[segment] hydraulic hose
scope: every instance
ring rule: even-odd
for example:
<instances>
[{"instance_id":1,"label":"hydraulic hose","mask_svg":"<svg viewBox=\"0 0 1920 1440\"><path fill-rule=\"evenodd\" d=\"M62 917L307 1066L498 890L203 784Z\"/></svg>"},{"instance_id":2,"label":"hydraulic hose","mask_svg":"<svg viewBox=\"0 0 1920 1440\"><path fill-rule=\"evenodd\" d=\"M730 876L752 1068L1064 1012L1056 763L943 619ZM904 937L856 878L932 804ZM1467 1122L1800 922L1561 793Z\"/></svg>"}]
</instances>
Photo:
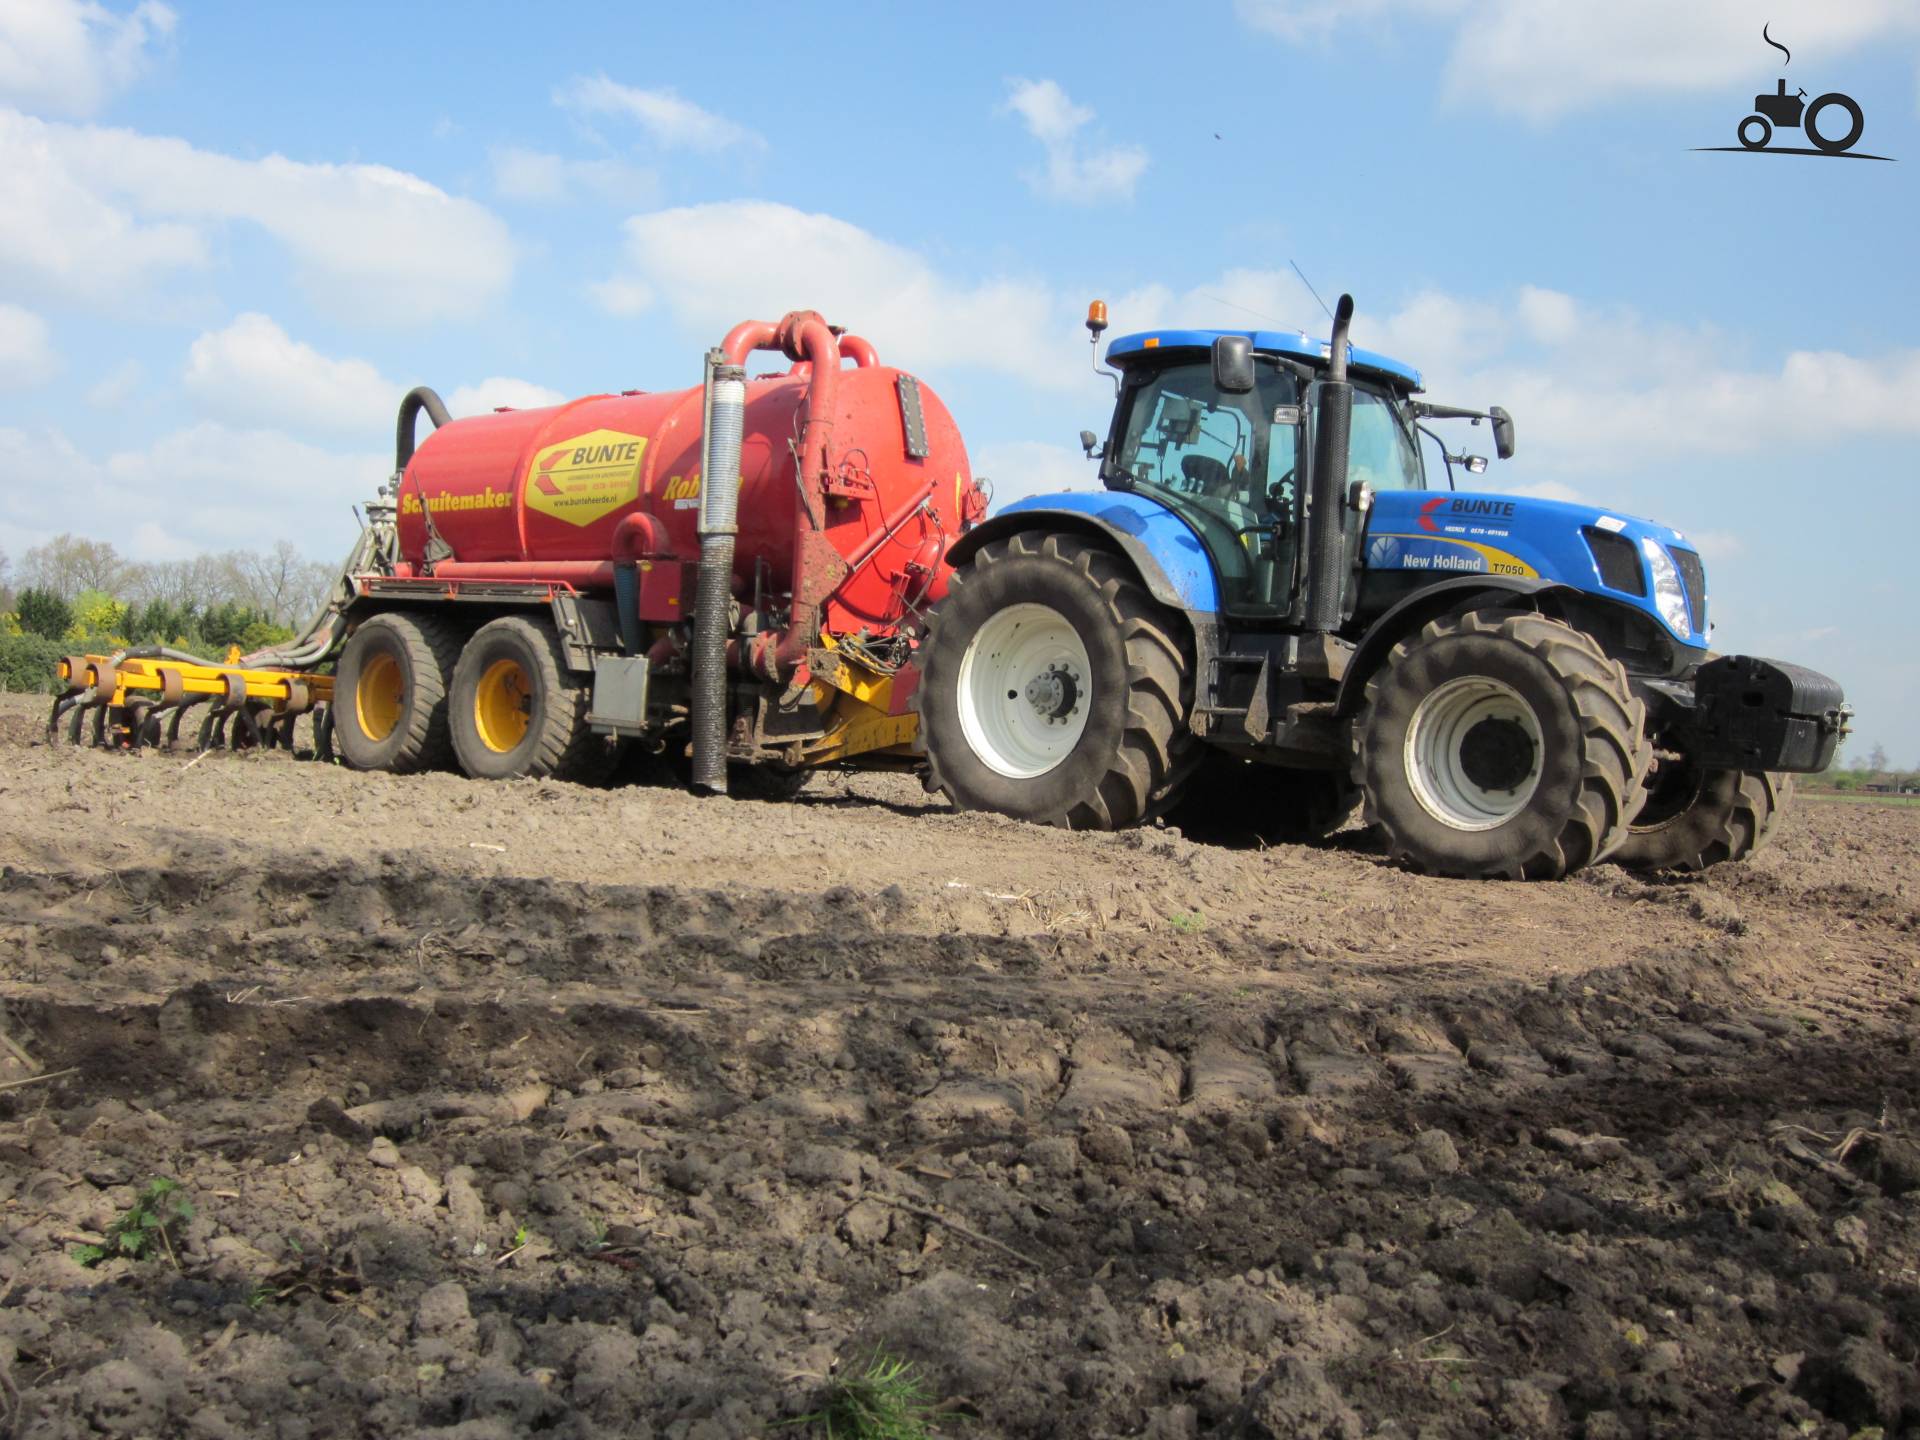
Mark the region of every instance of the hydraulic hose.
<instances>
[{"instance_id":1,"label":"hydraulic hose","mask_svg":"<svg viewBox=\"0 0 1920 1440\"><path fill-rule=\"evenodd\" d=\"M727 793L727 655L745 401L745 371L719 349L707 356L709 400L698 533L700 548L696 585L691 673L692 778L695 789L714 794Z\"/></svg>"},{"instance_id":2,"label":"hydraulic hose","mask_svg":"<svg viewBox=\"0 0 1920 1440\"><path fill-rule=\"evenodd\" d=\"M1336 306L1326 377L1315 386L1313 475L1309 496L1309 567L1305 629L1318 634L1337 631L1343 618L1346 581L1345 517L1353 391L1347 379L1348 337L1353 308L1352 297L1343 294Z\"/></svg>"},{"instance_id":3,"label":"hydraulic hose","mask_svg":"<svg viewBox=\"0 0 1920 1440\"><path fill-rule=\"evenodd\" d=\"M415 435L418 415L425 410L437 430L452 418L440 396L431 387L419 386L408 392L401 402L397 421L395 474L405 471L415 451Z\"/></svg>"}]
</instances>

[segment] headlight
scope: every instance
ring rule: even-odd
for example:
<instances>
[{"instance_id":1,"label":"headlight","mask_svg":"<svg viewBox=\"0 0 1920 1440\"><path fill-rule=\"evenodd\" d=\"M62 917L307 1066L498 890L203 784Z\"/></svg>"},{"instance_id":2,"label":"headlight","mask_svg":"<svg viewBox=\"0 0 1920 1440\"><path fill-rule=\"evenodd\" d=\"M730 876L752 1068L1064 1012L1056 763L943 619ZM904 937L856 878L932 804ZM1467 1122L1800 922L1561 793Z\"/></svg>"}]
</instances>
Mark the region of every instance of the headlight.
<instances>
[{"instance_id":1,"label":"headlight","mask_svg":"<svg viewBox=\"0 0 1920 1440\"><path fill-rule=\"evenodd\" d=\"M1656 608L1672 630L1683 638L1692 634L1691 616L1685 591L1675 563L1665 547L1650 537L1643 537L1640 544L1652 578Z\"/></svg>"}]
</instances>

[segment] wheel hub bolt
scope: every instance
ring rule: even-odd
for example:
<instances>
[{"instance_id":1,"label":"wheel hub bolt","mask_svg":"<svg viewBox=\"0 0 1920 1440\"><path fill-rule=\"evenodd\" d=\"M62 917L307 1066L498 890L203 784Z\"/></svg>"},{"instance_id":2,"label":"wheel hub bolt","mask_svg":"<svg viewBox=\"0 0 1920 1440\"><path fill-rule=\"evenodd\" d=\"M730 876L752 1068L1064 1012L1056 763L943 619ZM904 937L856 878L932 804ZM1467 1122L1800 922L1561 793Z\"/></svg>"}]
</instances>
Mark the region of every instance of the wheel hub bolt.
<instances>
[{"instance_id":1,"label":"wheel hub bolt","mask_svg":"<svg viewBox=\"0 0 1920 1440\"><path fill-rule=\"evenodd\" d=\"M1056 665L1029 681L1024 696L1036 712L1050 724L1064 724L1078 709L1079 688L1077 678L1064 666Z\"/></svg>"}]
</instances>

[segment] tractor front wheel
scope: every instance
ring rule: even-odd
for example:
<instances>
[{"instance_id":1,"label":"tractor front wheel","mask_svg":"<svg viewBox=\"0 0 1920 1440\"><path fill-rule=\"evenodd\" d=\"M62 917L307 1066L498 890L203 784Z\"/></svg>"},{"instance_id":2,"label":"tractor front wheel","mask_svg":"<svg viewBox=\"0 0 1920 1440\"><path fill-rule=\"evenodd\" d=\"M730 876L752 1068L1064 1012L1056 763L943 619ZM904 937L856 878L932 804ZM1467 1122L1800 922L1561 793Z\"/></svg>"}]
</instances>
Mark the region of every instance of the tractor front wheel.
<instances>
[{"instance_id":1,"label":"tractor front wheel","mask_svg":"<svg viewBox=\"0 0 1920 1440\"><path fill-rule=\"evenodd\" d=\"M1630 691L1625 672L1590 636L1535 612L1485 610L1437 620L1401 642L1367 687L1365 708L1355 723L1352 776L1363 792L1366 820L1381 827L1393 859L1418 871L1467 878L1556 879L1609 856L1625 840L1640 803L1652 753L1644 734L1645 707Z\"/></svg>"},{"instance_id":2,"label":"tractor front wheel","mask_svg":"<svg viewBox=\"0 0 1920 1440\"><path fill-rule=\"evenodd\" d=\"M955 805L1073 829L1117 830L1154 817L1171 805L1199 753L1185 723L1191 692L1191 666L1178 617L1154 603L1132 572L1115 556L1076 536L1018 534L983 547L953 578L923 650L923 678L914 698L929 766L928 788L943 791Z\"/></svg>"},{"instance_id":3,"label":"tractor front wheel","mask_svg":"<svg viewBox=\"0 0 1920 1440\"><path fill-rule=\"evenodd\" d=\"M393 612L375 615L361 624L347 641L340 660L334 688L333 742L348 765L355 769L410 773L444 766L448 758L447 684L459 650L459 633L440 617Z\"/></svg>"},{"instance_id":4,"label":"tractor front wheel","mask_svg":"<svg viewBox=\"0 0 1920 1440\"><path fill-rule=\"evenodd\" d=\"M1792 777L1765 772L1699 768L1679 759L1664 765L1650 786L1648 801L1613 858L1620 865L1641 870L1700 871L1724 862L1742 859L1763 847L1771 837L1775 822L1792 795Z\"/></svg>"}]
</instances>

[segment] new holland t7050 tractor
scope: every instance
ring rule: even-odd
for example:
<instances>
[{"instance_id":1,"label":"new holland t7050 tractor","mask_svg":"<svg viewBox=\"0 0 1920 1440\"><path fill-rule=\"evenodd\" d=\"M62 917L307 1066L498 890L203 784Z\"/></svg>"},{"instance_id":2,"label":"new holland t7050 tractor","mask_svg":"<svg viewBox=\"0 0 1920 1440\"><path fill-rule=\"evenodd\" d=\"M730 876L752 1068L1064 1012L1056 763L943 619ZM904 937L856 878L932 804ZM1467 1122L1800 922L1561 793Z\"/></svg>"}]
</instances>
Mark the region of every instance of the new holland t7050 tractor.
<instances>
[{"instance_id":1,"label":"new holland t7050 tractor","mask_svg":"<svg viewBox=\"0 0 1920 1440\"><path fill-rule=\"evenodd\" d=\"M1550 878L1605 859L1644 868L1699 868L1747 854L1766 840L1793 773L1825 769L1848 720L1838 685L1807 668L1709 651L1707 584L1699 554L1677 530L1602 508L1451 488L1456 468L1481 474L1484 458L1446 455L1441 489L1422 460L1429 420L1487 422L1502 460L1514 453L1509 415L1426 403L1416 370L1348 344L1352 300L1342 296L1329 344L1288 333L1169 330L1124 336L1107 347L1119 394L1107 439L1081 435L1106 489L1025 498L964 536L946 554L955 572L922 651L917 707L931 784L958 804L1075 828L1117 828L1155 819L1276 838L1330 834L1360 808L1399 862L1423 871L1463 877ZM1098 302L1087 320L1097 344L1107 316Z\"/></svg>"}]
</instances>

